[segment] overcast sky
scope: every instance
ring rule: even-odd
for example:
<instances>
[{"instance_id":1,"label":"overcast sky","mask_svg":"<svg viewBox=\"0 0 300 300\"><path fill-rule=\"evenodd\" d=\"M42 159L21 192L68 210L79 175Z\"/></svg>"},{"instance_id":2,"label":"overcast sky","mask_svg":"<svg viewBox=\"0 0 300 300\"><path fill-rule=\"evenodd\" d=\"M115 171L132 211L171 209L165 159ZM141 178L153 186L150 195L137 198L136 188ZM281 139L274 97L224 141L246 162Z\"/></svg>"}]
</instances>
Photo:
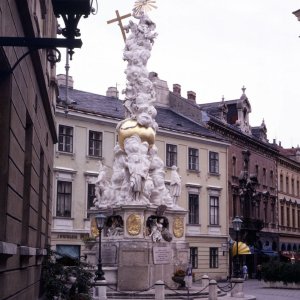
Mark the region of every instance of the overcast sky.
<instances>
[{"instance_id":1,"label":"overcast sky","mask_svg":"<svg viewBox=\"0 0 300 300\"><path fill-rule=\"evenodd\" d=\"M250 116L250 126L259 126L264 118L268 131L268 138L271 143L275 139L282 142L283 147L295 147L300 144L300 74L300 23L292 13L300 8L300 1L296 0L156 0L157 8L148 13L150 17L155 23L158 36L153 46L152 55L148 62L148 71L157 72L160 79L167 80L170 91L174 83L180 83L183 97L189 89L197 93L197 103L219 102L224 94L225 100L238 99L242 93L241 89L244 84L252 109ZM99 8L98 13L80 21L79 26L84 47L75 50L74 58L70 63L70 74L74 80L74 88L104 95L108 87L117 85L120 92L124 88L126 81L124 72L126 65L122 58L124 43L119 26L115 23L107 25L108 20L115 18L115 10L124 15L131 12L135 0L98 0ZM58 65L57 74L64 73L65 59L63 54L62 62ZM129 19L124 19L123 24L127 24Z\"/></svg>"}]
</instances>

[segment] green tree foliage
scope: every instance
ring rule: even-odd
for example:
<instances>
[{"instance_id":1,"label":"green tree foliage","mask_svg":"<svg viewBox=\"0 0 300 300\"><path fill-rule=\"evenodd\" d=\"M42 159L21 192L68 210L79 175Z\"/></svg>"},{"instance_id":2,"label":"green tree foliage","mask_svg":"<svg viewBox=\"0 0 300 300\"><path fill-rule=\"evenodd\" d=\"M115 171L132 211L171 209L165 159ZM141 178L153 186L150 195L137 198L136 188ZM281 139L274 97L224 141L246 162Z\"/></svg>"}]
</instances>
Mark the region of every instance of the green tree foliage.
<instances>
[{"instance_id":1,"label":"green tree foliage","mask_svg":"<svg viewBox=\"0 0 300 300\"><path fill-rule=\"evenodd\" d=\"M294 283L292 282L299 283L300 281L300 262L297 262L293 264L289 262L281 262L273 261L262 265L262 277L264 281L269 281L273 282L277 281L281 281L285 283Z\"/></svg>"},{"instance_id":2,"label":"green tree foliage","mask_svg":"<svg viewBox=\"0 0 300 300\"><path fill-rule=\"evenodd\" d=\"M91 287L91 281L93 274L88 269L89 265L77 259L66 256L62 256L48 248L47 255L43 263L42 272L42 286L46 299L52 300L55 296L70 300L90 300L89 292Z\"/></svg>"}]
</instances>

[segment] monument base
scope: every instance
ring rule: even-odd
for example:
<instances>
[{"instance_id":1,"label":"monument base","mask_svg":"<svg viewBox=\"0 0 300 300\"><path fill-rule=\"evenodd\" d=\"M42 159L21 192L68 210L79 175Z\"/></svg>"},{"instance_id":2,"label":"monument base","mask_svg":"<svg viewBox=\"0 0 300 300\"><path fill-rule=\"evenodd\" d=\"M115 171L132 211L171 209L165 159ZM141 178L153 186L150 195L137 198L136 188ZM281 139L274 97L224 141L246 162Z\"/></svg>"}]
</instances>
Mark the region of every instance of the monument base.
<instances>
[{"instance_id":1,"label":"monument base","mask_svg":"<svg viewBox=\"0 0 300 300\"><path fill-rule=\"evenodd\" d=\"M189 245L185 241L185 220L186 212L182 209L170 209L157 207L133 206L127 205L118 208L110 209L109 214L103 210L100 212L108 215L108 224L112 224L116 225L115 219L122 224L122 231L112 231L109 225L103 236L101 250L102 262L104 269L109 271L107 280L116 285L117 290L122 291L137 291L146 290L154 286L155 282L162 280L170 287L176 288L179 285L172 280L175 271L179 269L185 270L188 264L189 258ZM163 234L159 243L153 236L153 232L151 225L153 221L162 220L167 240L171 235L171 241L166 241ZM95 242L94 246L87 249L88 263L96 264L98 257L98 242Z\"/></svg>"}]
</instances>

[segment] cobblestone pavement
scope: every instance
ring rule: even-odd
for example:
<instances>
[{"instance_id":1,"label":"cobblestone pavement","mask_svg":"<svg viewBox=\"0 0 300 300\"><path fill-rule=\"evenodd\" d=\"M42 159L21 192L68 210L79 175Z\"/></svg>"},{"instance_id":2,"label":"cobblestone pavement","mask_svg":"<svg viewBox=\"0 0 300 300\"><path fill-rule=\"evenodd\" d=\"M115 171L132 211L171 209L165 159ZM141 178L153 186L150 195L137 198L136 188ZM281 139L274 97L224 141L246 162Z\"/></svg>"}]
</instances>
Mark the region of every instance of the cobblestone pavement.
<instances>
[{"instance_id":1,"label":"cobblestone pavement","mask_svg":"<svg viewBox=\"0 0 300 300\"><path fill-rule=\"evenodd\" d=\"M287 289L283 289L265 288L262 281L254 280L249 279L251 280L247 280L244 284L244 293L248 295L253 295L255 296L257 300L300 300L300 290Z\"/></svg>"}]
</instances>

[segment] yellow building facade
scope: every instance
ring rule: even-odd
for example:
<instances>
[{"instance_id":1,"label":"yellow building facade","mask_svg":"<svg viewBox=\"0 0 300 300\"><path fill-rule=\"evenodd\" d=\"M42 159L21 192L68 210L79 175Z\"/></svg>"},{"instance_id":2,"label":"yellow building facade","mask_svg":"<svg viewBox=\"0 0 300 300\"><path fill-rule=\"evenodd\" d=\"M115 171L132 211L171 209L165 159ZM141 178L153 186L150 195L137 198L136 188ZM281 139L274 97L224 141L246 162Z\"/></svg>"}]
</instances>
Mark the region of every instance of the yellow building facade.
<instances>
[{"instance_id":1,"label":"yellow building facade","mask_svg":"<svg viewBox=\"0 0 300 300\"><path fill-rule=\"evenodd\" d=\"M156 106L158 113L157 120L159 127L155 143L158 149L158 155L165 163L165 183L167 187L170 183L172 165L177 165L182 185L181 195L177 204L187 210L186 239L190 247L190 257L196 279L205 274L218 279L228 277L228 220L227 193L227 155L228 143L209 131L201 123L200 119L198 123L171 110L166 103L162 104L158 102ZM55 150L54 177L54 191L52 233L52 247L59 251L76 256L80 256L85 248L84 242L90 231L90 222L87 211L92 205L93 195L93 185L97 177L100 160L108 168L108 176L111 175L114 156L113 150L118 138L116 131L117 123L123 119L123 105L121 100L117 99L117 93L106 96L102 96L76 90L71 87L69 91L70 98L78 103L69 108L66 115L64 107L58 105L56 113L59 141ZM59 91L63 96L65 87L61 86ZM167 93L165 88L163 94Z\"/></svg>"}]
</instances>

